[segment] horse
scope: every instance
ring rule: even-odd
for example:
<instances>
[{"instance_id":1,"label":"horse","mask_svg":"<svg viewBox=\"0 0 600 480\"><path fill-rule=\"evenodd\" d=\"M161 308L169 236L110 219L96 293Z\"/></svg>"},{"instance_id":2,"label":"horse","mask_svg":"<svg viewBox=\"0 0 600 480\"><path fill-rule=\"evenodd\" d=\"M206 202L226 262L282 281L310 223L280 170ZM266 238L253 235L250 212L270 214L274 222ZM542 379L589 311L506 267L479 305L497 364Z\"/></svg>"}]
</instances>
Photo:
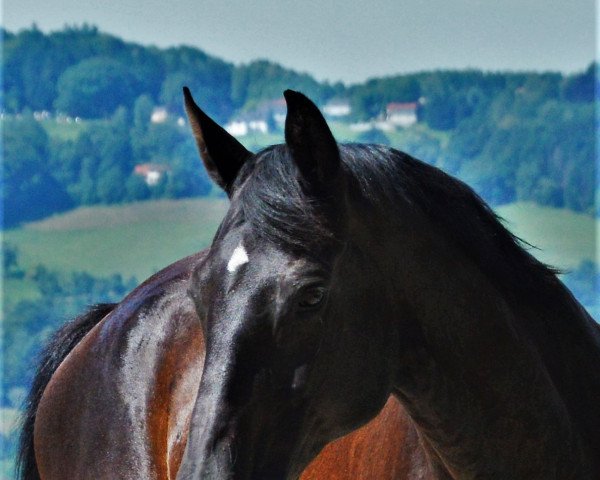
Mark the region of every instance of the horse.
<instances>
[{"instance_id":1,"label":"horse","mask_svg":"<svg viewBox=\"0 0 600 480\"><path fill-rule=\"evenodd\" d=\"M600 328L549 268L532 257L479 197L465 184L397 150L374 145L338 144L318 108L306 96L288 89L284 94L288 106L284 143L252 154L196 106L189 90L184 89L186 109L205 169L230 198L230 207L208 250L176 264L135 291L120 306L100 308L76 320L72 337L67 332L50 345L32 388L21 447L23 469L38 468L41 478L296 479L304 472L316 478L335 478L336 454L365 462L377 463L391 433L396 441L390 459L406 461L394 478L460 479L483 478L540 479L600 479ZM329 443L354 431L368 441L354 450L359 439Z\"/></svg>"},{"instance_id":2,"label":"horse","mask_svg":"<svg viewBox=\"0 0 600 480\"><path fill-rule=\"evenodd\" d=\"M175 479L188 433L191 411L197 394L205 352L204 337L197 314L188 297L187 284L194 267L209 252L203 251L168 266L144 282L118 304L98 305L58 330L51 338L42 355L28 399L19 452L20 478L30 480L49 480L81 478L108 479ZM303 473L301 480L329 479L334 480L429 478L425 453L420 447L415 429L398 401L391 396L380 415L366 426L328 445ZM386 439L386 446L373 455L371 444L380 439Z\"/></svg>"},{"instance_id":3,"label":"horse","mask_svg":"<svg viewBox=\"0 0 600 480\"><path fill-rule=\"evenodd\" d=\"M122 478L172 479L176 477L187 438L192 408L196 398L205 354L204 335L198 315L188 295L189 276L208 252L203 251L168 266L144 282L118 304L98 305L58 330L51 338L42 354L26 404L18 458L18 472L23 479ZM335 480L414 478L424 478L428 471L425 453L420 447L416 431L402 406L391 396L380 415L365 427L331 443L303 473L302 480L330 479ZM373 455L370 448L373 442L386 438L386 446Z\"/></svg>"}]
</instances>

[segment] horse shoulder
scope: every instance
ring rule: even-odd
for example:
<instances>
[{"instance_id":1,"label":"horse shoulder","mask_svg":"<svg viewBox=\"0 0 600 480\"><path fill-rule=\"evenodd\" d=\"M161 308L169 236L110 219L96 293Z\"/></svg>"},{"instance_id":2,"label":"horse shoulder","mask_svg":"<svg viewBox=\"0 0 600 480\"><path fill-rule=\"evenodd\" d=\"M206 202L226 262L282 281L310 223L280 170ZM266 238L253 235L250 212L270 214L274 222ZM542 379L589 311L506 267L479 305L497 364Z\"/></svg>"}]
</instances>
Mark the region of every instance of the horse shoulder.
<instances>
[{"instance_id":1,"label":"horse shoulder","mask_svg":"<svg viewBox=\"0 0 600 480\"><path fill-rule=\"evenodd\" d=\"M45 390L37 411L34 433L36 460L41 478L45 480L80 478L114 479L153 478L174 478L181 459L204 360L204 343L199 322L192 304L187 295L187 281L191 270L202 254L174 263L152 277L137 288L91 330L67 356L55 372Z\"/></svg>"},{"instance_id":2,"label":"horse shoulder","mask_svg":"<svg viewBox=\"0 0 600 480\"><path fill-rule=\"evenodd\" d=\"M420 441L415 427L402 406L394 396L390 396L382 411L371 421L359 429L327 445L303 473L300 480L317 480L325 478L332 480L353 480L367 478L382 480L431 480L435 478L431 469L427 454Z\"/></svg>"}]
</instances>

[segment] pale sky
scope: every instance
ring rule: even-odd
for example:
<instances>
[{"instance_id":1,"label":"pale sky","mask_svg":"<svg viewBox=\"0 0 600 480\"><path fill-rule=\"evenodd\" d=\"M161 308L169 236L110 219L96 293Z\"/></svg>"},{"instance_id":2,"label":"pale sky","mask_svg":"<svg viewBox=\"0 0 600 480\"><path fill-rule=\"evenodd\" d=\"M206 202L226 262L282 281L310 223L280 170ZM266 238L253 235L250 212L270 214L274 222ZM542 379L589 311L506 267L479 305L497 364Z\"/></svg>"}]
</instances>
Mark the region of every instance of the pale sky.
<instances>
[{"instance_id":1,"label":"pale sky","mask_svg":"<svg viewBox=\"0 0 600 480\"><path fill-rule=\"evenodd\" d=\"M371 77L439 68L481 68L487 70L559 70L565 72L582 70L596 57L596 5L594 0L376 0L368 2L352 0L306 0L302 1L274 0L174 0L93 0L3 0L2 25L13 32L36 23L44 32L60 29L66 24L94 23L102 30L145 45L153 44L161 47L185 44L199 47L208 53L235 63L246 63L259 58L266 58L299 71L306 71L320 80L355 82Z\"/></svg>"}]
</instances>

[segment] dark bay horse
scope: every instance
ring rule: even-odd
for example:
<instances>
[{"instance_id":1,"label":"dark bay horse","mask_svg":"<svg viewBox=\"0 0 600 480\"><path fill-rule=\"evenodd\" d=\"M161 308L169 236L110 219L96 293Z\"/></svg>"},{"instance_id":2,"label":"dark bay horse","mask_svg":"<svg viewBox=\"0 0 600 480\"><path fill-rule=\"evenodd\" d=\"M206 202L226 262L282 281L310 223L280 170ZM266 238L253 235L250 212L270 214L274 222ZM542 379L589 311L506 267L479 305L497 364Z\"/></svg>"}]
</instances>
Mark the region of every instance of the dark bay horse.
<instances>
[{"instance_id":1,"label":"dark bay horse","mask_svg":"<svg viewBox=\"0 0 600 480\"><path fill-rule=\"evenodd\" d=\"M549 269L531 257L469 188L436 169L392 149L362 145L338 145L316 106L300 93L287 91L286 143L252 154L195 106L186 89L186 107L206 170L230 197L231 204L209 250L182 261L147 282L116 307L101 307L79 319L50 345L32 391L21 451L25 473L38 467L42 479L79 478L276 479L298 478L306 467L305 478L550 479L600 479L600 329ZM330 442L366 424L361 430L324 448ZM344 468L356 477L335 476Z\"/></svg>"},{"instance_id":2,"label":"dark bay horse","mask_svg":"<svg viewBox=\"0 0 600 480\"><path fill-rule=\"evenodd\" d=\"M22 442L22 479L174 479L177 473L188 433L190 417L200 381L204 356L204 342L199 320L187 294L187 283L190 273L207 252L201 252L168 267L146 281L118 305L101 305L63 327L54 337L47 349L34 385ZM328 446L303 474L302 480L330 479L334 480L427 478L428 469L425 455L419 444L415 429L397 400L391 397L381 414L366 426ZM372 444L383 439L387 443L373 456ZM36 417L35 453L32 435ZM43 400L36 407L43 392Z\"/></svg>"}]
</instances>

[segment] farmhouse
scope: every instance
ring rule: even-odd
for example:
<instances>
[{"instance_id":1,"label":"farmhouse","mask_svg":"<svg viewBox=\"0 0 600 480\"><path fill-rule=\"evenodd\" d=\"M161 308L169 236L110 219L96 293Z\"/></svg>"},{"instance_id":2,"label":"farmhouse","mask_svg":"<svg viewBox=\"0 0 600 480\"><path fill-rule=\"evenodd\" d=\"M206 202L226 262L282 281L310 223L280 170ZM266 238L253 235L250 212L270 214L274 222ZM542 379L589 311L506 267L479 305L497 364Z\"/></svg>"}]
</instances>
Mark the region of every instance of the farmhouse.
<instances>
[{"instance_id":1,"label":"farmhouse","mask_svg":"<svg viewBox=\"0 0 600 480\"><path fill-rule=\"evenodd\" d=\"M323 111L326 116L333 118L341 118L350 115L351 111L351 106L348 100L344 99L337 98L331 100L323 106Z\"/></svg>"},{"instance_id":2,"label":"farmhouse","mask_svg":"<svg viewBox=\"0 0 600 480\"><path fill-rule=\"evenodd\" d=\"M158 184L164 175L165 175L171 170L167 165L155 163L145 163L136 165L134 169L134 174L142 177L148 186L154 186Z\"/></svg>"},{"instance_id":3,"label":"farmhouse","mask_svg":"<svg viewBox=\"0 0 600 480\"><path fill-rule=\"evenodd\" d=\"M154 108L151 114L151 122L154 123L162 123L166 122L169 116L169 114L166 108L161 106Z\"/></svg>"},{"instance_id":4,"label":"farmhouse","mask_svg":"<svg viewBox=\"0 0 600 480\"><path fill-rule=\"evenodd\" d=\"M281 98L264 101L260 103L252 109L241 113L228 123L225 126L226 131L232 135L239 137L254 133L266 134L284 126L286 111L285 99Z\"/></svg>"},{"instance_id":5,"label":"farmhouse","mask_svg":"<svg viewBox=\"0 0 600 480\"><path fill-rule=\"evenodd\" d=\"M417 123L417 114L418 102L408 102L404 103L398 102L387 103L386 110L386 122L396 127L401 127L405 128Z\"/></svg>"}]
</instances>

